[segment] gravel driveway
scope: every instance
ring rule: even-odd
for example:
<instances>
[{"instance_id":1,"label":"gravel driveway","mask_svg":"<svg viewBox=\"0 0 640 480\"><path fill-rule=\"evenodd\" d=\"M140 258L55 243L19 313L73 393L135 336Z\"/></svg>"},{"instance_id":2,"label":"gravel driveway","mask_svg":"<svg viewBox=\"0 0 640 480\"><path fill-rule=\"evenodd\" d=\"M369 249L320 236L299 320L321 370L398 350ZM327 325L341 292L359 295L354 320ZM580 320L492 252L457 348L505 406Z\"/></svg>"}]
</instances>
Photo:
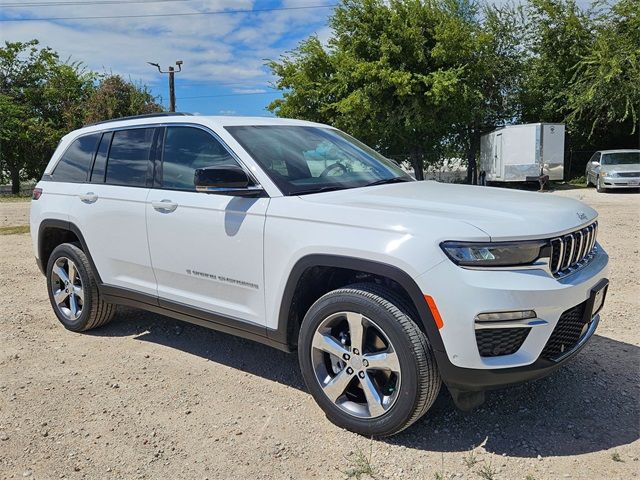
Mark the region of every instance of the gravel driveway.
<instances>
[{"instance_id":1,"label":"gravel driveway","mask_svg":"<svg viewBox=\"0 0 640 480\"><path fill-rule=\"evenodd\" d=\"M148 313L122 308L112 324L89 334L73 334L58 324L47 299L45 280L36 267L28 234L0 236L0 413L0 478L87 478L91 479L152 478L172 479L265 478L346 478L371 469L377 478L435 479L439 478L530 479L626 479L638 477L640 469L640 320L640 284L638 272L640 241L640 194L597 194L591 189L552 193L582 199L600 212L600 240L611 256L611 288L597 334L571 364L547 379L488 394L485 406L467 415L456 410L445 391L427 416L402 434L384 441L369 440L330 425L304 388L295 357L264 346ZM26 203L0 203L1 225L13 225L6 219L26 219Z\"/></svg>"}]
</instances>

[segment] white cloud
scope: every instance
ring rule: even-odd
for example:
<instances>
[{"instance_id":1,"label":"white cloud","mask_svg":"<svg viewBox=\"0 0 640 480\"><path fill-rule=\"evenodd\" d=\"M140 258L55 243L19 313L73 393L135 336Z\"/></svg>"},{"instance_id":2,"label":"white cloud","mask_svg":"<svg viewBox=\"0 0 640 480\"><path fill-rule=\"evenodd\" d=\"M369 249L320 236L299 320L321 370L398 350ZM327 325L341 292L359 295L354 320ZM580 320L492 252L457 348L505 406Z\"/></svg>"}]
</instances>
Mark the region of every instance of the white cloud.
<instances>
[{"instance_id":1,"label":"white cloud","mask_svg":"<svg viewBox=\"0 0 640 480\"><path fill-rule=\"evenodd\" d=\"M184 63L183 70L175 80L185 85L190 82L232 84L250 89L269 84L270 75L264 64L266 58L278 58L283 51L291 48L316 25L321 29L331 9L308 9L241 14L177 16L84 20L4 22L0 24L0 41L25 41L36 38L60 53L61 58L81 61L94 70L116 73L152 84L162 85L167 81L145 62L156 62L166 67L181 59ZM97 5L3 9L1 17L63 17L191 13L229 9L254 9L254 0L214 0L206 1L155 3L102 6ZM284 0L282 6L318 5L318 0Z\"/></svg>"},{"instance_id":2,"label":"white cloud","mask_svg":"<svg viewBox=\"0 0 640 480\"><path fill-rule=\"evenodd\" d=\"M232 93L245 94L254 94L265 93L268 91L264 89L249 89L235 88L231 90L234 92Z\"/></svg>"}]
</instances>

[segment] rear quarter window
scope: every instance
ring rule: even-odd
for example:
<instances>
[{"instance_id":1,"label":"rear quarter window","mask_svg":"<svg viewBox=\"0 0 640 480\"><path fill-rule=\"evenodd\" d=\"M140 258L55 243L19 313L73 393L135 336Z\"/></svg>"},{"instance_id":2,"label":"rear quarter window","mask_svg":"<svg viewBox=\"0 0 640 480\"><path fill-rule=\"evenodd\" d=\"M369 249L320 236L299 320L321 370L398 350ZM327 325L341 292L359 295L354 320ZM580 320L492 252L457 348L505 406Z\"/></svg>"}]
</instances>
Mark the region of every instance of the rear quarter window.
<instances>
[{"instance_id":1,"label":"rear quarter window","mask_svg":"<svg viewBox=\"0 0 640 480\"><path fill-rule=\"evenodd\" d=\"M78 183L86 182L88 178L89 173L98 142L100 138L101 134L91 134L80 137L74 140L64 153L54 170L51 177L54 181Z\"/></svg>"}]
</instances>

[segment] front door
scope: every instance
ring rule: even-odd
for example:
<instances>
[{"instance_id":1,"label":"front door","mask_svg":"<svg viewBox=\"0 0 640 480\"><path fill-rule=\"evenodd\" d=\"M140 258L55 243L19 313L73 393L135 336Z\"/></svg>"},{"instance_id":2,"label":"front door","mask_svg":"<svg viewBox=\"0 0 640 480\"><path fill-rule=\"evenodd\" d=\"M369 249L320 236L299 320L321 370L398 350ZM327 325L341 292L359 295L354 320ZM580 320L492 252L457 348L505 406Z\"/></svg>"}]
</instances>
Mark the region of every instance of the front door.
<instances>
[{"instance_id":1,"label":"front door","mask_svg":"<svg viewBox=\"0 0 640 480\"><path fill-rule=\"evenodd\" d=\"M165 131L162 158L156 169L156 186L149 194L146 210L147 227L151 259L157 282L161 305L171 308L177 303L202 311L221 315L253 324L264 325L263 243L264 227L269 198L246 198L196 192L194 184L194 172L196 168L239 163L209 130L188 126L168 126Z\"/></svg>"}]
</instances>

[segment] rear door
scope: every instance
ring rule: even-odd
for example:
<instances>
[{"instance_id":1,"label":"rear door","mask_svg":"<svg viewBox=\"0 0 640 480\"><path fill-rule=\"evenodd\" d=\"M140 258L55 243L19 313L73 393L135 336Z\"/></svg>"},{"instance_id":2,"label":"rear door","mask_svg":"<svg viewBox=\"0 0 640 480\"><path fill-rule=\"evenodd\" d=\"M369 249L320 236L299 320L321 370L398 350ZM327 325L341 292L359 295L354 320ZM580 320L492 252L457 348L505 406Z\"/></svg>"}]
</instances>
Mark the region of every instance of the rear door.
<instances>
[{"instance_id":1,"label":"rear door","mask_svg":"<svg viewBox=\"0 0 640 480\"><path fill-rule=\"evenodd\" d=\"M73 211L74 221L81 230L99 274L103 283L156 296L157 290L148 248L145 215L145 203L150 190L151 175L158 129L151 127L118 130L102 134L88 183L83 184L79 190Z\"/></svg>"},{"instance_id":2,"label":"rear door","mask_svg":"<svg viewBox=\"0 0 640 480\"><path fill-rule=\"evenodd\" d=\"M161 161L156 169L156 185L149 195L147 210L147 225L151 258L158 284L159 303L167 308L189 307L201 312L208 312L260 326L265 325L263 271L263 236L268 198L247 198L199 192L195 192L194 173L196 168L221 165L239 165L238 160L212 132L196 126L167 126L165 132L165 138Z\"/></svg>"}]
</instances>

